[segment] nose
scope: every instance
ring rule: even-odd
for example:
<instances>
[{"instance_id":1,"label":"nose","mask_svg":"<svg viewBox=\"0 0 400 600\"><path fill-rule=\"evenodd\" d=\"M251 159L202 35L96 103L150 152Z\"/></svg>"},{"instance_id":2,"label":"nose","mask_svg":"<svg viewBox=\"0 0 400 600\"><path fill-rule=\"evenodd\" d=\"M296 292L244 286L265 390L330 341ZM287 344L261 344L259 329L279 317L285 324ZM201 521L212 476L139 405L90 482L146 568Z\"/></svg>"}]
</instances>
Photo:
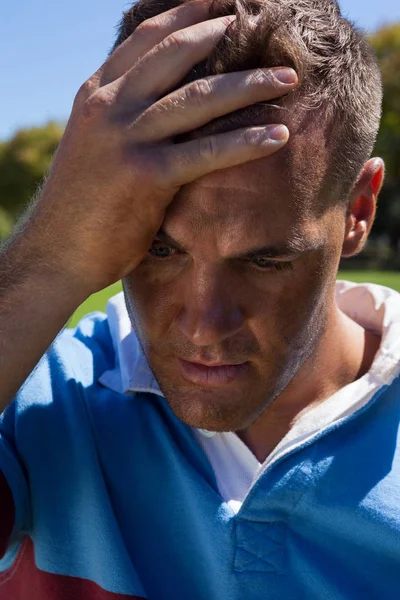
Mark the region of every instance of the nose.
<instances>
[{"instance_id":1,"label":"nose","mask_svg":"<svg viewBox=\"0 0 400 600\"><path fill-rule=\"evenodd\" d=\"M236 293L231 282L218 270L210 270L193 267L186 279L183 286L182 305L176 319L176 324L186 337L195 345L202 346L215 345L234 335L243 327L244 319L243 310L239 307L237 288Z\"/></svg>"}]
</instances>

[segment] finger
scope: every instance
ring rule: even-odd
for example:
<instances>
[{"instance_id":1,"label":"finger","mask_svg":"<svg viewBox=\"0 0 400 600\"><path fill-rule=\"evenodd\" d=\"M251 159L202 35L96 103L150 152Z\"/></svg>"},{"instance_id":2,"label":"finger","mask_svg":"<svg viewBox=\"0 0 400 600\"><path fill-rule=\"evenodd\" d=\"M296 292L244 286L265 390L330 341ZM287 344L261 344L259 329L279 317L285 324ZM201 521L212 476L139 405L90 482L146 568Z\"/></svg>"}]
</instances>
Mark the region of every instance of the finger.
<instances>
[{"instance_id":1,"label":"finger","mask_svg":"<svg viewBox=\"0 0 400 600\"><path fill-rule=\"evenodd\" d=\"M165 151L164 157L167 164L166 172L173 173L171 181L165 183L169 186L180 186L191 182L211 172L235 166L253 160L271 155L281 148L287 143L289 136L288 129L283 125L269 125L261 127L244 128L227 133L201 138L187 142L170 146Z\"/></svg>"},{"instance_id":2,"label":"finger","mask_svg":"<svg viewBox=\"0 0 400 600\"><path fill-rule=\"evenodd\" d=\"M185 28L210 18L209 11L210 0L196 0L187 2L177 7L146 20L136 28L132 35L117 48L103 66L101 70L100 85L105 85L119 78L125 73L130 70L135 63L144 55L168 36L174 32Z\"/></svg>"},{"instance_id":3,"label":"finger","mask_svg":"<svg viewBox=\"0 0 400 600\"><path fill-rule=\"evenodd\" d=\"M121 88L120 96L121 102L128 103L132 100L138 101L158 98L178 84L193 66L207 58L215 46L224 34L228 26L235 17L230 15L200 23L174 33L166 38L139 61L126 75Z\"/></svg>"},{"instance_id":4,"label":"finger","mask_svg":"<svg viewBox=\"0 0 400 600\"><path fill-rule=\"evenodd\" d=\"M213 76L195 81L175 91L152 105L139 116L134 123L135 137L138 141L145 140L149 142L166 139L199 128L214 119L259 102L271 100L286 94L296 87L298 82L297 75L292 68L280 68L252 70ZM294 78L292 83L285 83L290 77Z\"/></svg>"}]
</instances>

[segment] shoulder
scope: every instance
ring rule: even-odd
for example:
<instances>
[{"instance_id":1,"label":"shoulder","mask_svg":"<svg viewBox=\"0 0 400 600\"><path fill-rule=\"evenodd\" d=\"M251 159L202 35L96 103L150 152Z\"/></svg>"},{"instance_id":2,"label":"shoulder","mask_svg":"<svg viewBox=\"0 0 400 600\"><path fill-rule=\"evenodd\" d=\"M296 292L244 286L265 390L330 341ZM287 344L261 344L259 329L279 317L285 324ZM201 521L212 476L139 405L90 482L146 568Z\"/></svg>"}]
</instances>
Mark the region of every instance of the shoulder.
<instances>
[{"instance_id":1,"label":"shoulder","mask_svg":"<svg viewBox=\"0 0 400 600\"><path fill-rule=\"evenodd\" d=\"M102 373L114 365L115 355L106 315L102 313L91 313L82 319L75 329L65 329L59 334L20 389L15 398L15 406L19 411L23 411L29 407L54 404L55 400L71 399L74 395L81 395L83 390L97 384L98 379Z\"/></svg>"},{"instance_id":2,"label":"shoulder","mask_svg":"<svg viewBox=\"0 0 400 600\"><path fill-rule=\"evenodd\" d=\"M62 363L65 363L67 368L73 371L75 377L83 383L89 384L97 380L104 371L113 367L115 360L115 352L109 326L109 321L106 315L100 312L94 312L85 316L74 329L64 329L54 343L50 351L56 358L60 358Z\"/></svg>"}]
</instances>

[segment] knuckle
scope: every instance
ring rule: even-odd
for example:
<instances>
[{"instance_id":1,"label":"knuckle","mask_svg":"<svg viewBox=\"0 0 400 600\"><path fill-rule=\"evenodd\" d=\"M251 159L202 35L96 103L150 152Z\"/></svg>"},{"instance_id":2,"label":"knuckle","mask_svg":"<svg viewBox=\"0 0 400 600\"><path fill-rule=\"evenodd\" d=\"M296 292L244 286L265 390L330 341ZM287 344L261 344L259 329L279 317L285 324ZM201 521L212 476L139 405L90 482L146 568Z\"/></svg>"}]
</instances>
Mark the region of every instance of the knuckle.
<instances>
[{"instance_id":1,"label":"knuckle","mask_svg":"<svg viewBox=\"0 0 400 600\"><path fill-rule=\"evenodd\" d=\"M131 173L136 181L143 181L143 185L147 176L150 182L154 182L158 175L157 170L157 162L153 154L142 150L141 152L136 149L128 148L126 151L126 161L129 166Z\"/></svg>"},{"instance_id":2,"label":"knuckle","mask_svg":"<svg viewBox=\"0 0 400 600\"><path fill-rule=\"evenodd\" d=\"M212 92L211 84L208 79L200 79L193 82L186 86L185 91L185 95L186 101L190 104L198 105L203 106L208 100Z\"/></svg>"},{"instance_id":3,"label":"knuckle","mask_svg":"<svg viewBox=\"0 0 400 600\"><path fill-rule=\"evenodd\" d=\"M250 84L256 87L261 87L265 88L266 85L270 85L271 87L276 88L277 87L275 78L272 76L271 72L260 68L254 71L250 76Z\"/></svg>"},{"instance_id":4,"label":"knuckle","mask_svg":"<svg viewBox=\"0 0 400 600\"><path fill-rule=\"evenodd\" d=\"M82 113L85 118L91 118L103 113L111 106L114 100L114 97L110 90L106 88L101 88L95 92L90 95L86 100L83 106Z\"/></svg>"},{"instance_id":5,"label":"knuckle","mask_svg":"<svg viewBox=\"0 0 400 600\"><path fill-rule=\"evenodd\" d=\"M198 154L201 160L207 162L213 162L217 158L218 154L218 144L217 139L215 135L211 135L206 137L198 139Z\"/></svg>"},{"instance_id":6,"label":"knuckle","mask_svg":"<svg viewBox=\"0 0 400 600\"><path fill-rule=\"evenodd\" d=\"M266 148L265 140L265 136L259 131L252 129L245 129L242 133L240 137L241 144L245 149L247 154L250 159L257 158L262 150Z\"/></svg>"},{"instance_id":7,"label":"knuckle","mask_svg":"<svg viewBox=\"0 0 400 600\"><path fill-rule=\"evenodd\" d=\"M250 129L245 129L242 133L241 137L243 145L248 148L250 148L254 147L256 143L256 139L254 135L254 132Z\"/></svg>"},{"instance_id":8,"label":"knuckle","mask_svg":"<svg viewBox=\"0 0 400 600\"><path fill-rule=\"evenodd\" d=\"M96 85L94 81L93 81L91 77L90 79L86 80L80 87L75 97L75 100L80 101L85 101L94 93L96 89Z\"/></svg>"},{"instance_id":9,"label":"knuckle","mask_svg":"<svg viewBox=\"0 0 400 600\"><path fill-rule=\"evenodd\" d=\"M163 151L163 149L157 149L153 148L147 151L143 147L141 151L136 153L134 157L130 162L134 171L134 178L136 183L143 183L143 188L150 187L155 190L164 190L170 187L173 179L173 169L174 165L168 160L168 156ZM132 159L132 154L130 158Z\"/></svg>"},{"instance_id":10,"label":"knuckle","mask_svg":"<svg viewBox=\"0 0 400 600\"><path fill-rule=\"evenodd\" d=\"M154 18L149 18L141 23L135 30L133 34L134 37L142 36L146 38L153 35L158 33L160 29L160 25L158 21Z\"/></svg>"},{"instance_id":11,"label":"knuckle","mask_svg":"<svg viewBox=\"0 0 400 600\"><path fill-rule=\"evenodd\" d=\"M169 35L159 44L159 48L163 51L170 53L182 52L183 48L187 46L187 37L186 33L182 29L182 31L175 32Z\"/></svg>"}]
</instances>

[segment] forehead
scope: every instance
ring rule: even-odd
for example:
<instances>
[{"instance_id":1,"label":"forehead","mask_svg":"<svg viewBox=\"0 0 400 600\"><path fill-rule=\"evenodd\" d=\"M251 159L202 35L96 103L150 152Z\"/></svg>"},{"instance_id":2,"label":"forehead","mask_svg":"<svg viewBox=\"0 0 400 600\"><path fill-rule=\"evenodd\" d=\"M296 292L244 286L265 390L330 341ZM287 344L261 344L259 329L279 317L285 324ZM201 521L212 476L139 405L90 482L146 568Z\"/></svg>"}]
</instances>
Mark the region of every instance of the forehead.
<instances>
[{"instance_id":1,"label":"forehead","mask_svg":"<svg viewBox=\"0 0 400 600\"><path fill-rule=\"evenodd\" d=\"M164 223L165 228L174 238L185 240L188 235L198 238L209 237L224 237L231 241L252 237L257 241L265 240L271 243L297 236L312 236L317 234L319 219L313 209L320 182L314 176L314 182L310 183L310 169L304 168L303 163L297 164L298 153L289 148L276 155L210 174L182 188L168 209Z\"/></svg>"},{"instance_id":2,"label":"forehead","mask_svg":"<svg viewBox=\"0 0 400 600\"><path fill-rule=\"evenodd\" d=\"M222 226L223 221L233 227L240 225L255 228L264 227L288 229L304 226L317 218L321 221L324 211L335 202L336 190L333 186L329 176L331 148L324 118L319 112L285 111L277 111L269 106L269 110L256 119L251 114L249 122L236 123L235 128L245 125L265 125L271 123L284 123L289 128L290 136L289 141L284 148L268 157L209 174L189 185L184 186L174 200L167 216L185 218L198 227ZM225 125L211 123L191 138L225 131Z\"/></svg>"}]
</instances>

